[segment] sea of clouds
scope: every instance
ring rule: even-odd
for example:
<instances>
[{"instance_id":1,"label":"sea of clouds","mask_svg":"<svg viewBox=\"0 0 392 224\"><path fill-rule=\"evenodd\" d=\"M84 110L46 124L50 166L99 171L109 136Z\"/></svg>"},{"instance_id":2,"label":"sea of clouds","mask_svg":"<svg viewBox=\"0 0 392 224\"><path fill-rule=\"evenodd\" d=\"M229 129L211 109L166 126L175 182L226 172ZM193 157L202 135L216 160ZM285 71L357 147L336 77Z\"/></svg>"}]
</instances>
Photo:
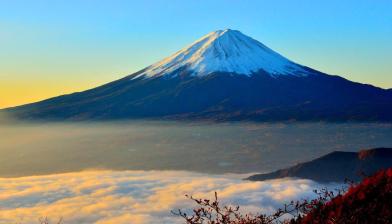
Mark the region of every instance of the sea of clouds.
<instances>
[{"instance_id":1,"label":"sea of clouds","mask_svg":"<svg viewBox=\"0 0 392 224\"><path fill-rule=\"evenodd\" d=\"M265 213L270 214L292 200L316 196L311 190L322 188L326 186L309 180L288 179L259 182L252 182L240 180L248 175L210 175L191 172L178 171L85 171L83 172L70 173L42 176L33 176L17 178L0 178L0 223L38 223L38 218L48 216L53 223L63 216L63 224L88 223L114 223L118 224L125 223L184 223L184 220L171 214L171 210L177 211L179 208L191 215L193 209L199 207L196 203L186 198L185 194L193 195L197 198L206 198L213 199L215 190L217 191L219 200L224 205L239 205L241 213ZM335 184L328 187L332 189L339 186Z\"/></svg>"}]
</instances>

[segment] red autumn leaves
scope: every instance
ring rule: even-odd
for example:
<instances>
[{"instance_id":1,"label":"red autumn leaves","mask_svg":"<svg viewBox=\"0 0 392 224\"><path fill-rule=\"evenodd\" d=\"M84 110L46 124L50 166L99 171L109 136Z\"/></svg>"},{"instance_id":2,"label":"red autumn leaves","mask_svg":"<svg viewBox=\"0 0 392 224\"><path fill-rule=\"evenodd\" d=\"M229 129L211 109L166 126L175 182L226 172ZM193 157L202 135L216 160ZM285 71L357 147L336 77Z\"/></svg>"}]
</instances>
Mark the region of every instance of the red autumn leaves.
<instances>
[{"instance_id":1,"label":"red autumn leaves","mask_svg":"<svg viewBox=\"0 0 392 224\"><path fill-rule=\"evenodd\" d=\"M215 199L212 203L207 199L196 199L191 196L185 196L202 206L201 208L192 210L194 214L190 216L180 210L174 214L182 217L190 224L206 223L213 224L269 224L273 223L296 224L306 224L337 223L346 224L353 223L392 223L392 169L390 168L386 171L383 170L367 177L363 172L359 171L364 177L363 181L357 184L350 181L348 186L343 187L330 192L327 188L313 191L319 196L315 199L311 200L305 199L284 205L284 209L280 209L274 214L269 216L262 214L247 214L243 215L238 212L239 206L233 208L219 205L217 195L215 192ZM291 218L286 217L291 214Z\"/></svg>"}]
</instances>

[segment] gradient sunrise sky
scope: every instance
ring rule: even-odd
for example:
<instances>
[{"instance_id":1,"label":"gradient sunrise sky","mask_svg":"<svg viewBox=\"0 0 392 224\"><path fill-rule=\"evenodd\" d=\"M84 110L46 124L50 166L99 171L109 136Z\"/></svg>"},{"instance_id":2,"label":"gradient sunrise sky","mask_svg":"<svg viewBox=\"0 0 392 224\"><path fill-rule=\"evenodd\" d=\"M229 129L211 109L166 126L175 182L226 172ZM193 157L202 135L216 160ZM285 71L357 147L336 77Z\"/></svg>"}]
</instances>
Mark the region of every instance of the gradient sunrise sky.
<instances>
[{"instance_id":1,"label":"gradient sunrise sky","mask_svg":"<svg viewBox=\"0 0 392 224\"><path fill-rule=\"evenodd\" d=\"M305 0L287 1L244 0L238 1L187 1L181 0L163 1L159 0L121 1L90 1L22 0L14 1L0 0L0 108L4 108L38 101L55 96L84 90L95 87L131 74L175 53L210 32L227 28L239 30L246 35L258 40L272 49L293 61L329 74L341 76L353 81L370 84L384 88L392 88L392 0L368 1L361 0L351 1L332 0L326 1Z\"/></svg>"}]
</instances>

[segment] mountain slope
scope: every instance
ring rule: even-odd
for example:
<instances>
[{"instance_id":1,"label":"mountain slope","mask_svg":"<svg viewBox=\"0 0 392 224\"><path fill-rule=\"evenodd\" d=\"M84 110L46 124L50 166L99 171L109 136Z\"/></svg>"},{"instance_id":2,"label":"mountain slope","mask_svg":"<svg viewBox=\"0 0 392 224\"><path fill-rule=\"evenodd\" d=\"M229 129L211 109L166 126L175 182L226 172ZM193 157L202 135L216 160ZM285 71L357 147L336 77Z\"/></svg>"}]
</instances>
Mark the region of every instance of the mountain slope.
<instances>
[{"instance_id":1,"label":"mountain slope","mask_svg":"<svg viewBox=\"0 0 392 224\"><path fill-rule=\"evenodd\" d=\"M87 120L106 119L164 118L177 119L248 120L272 121L281 120L333 120L337 121L358 120L392 120L392 91L352 82L337 76L331 76L295 63L274 52L259 42L237 31L225 30L213 32L181 51L165 59L136 73L105 85L82 92L57 97L35 103L2 110L22 119Z\"/></svg>"},{"instance_id":2,"label":"mountain slope","mask_svg":"<svg viewBox=\"0 0 392 224\"><path fill-rule=\"evenodd\" d=\"M378 148L376 149L363 150L358 152L344 152L336 151L311 161L298 164L292 167L265 174L259 174L248 177L246 180L257 181L262 181L272 179L276 179L288 177L294 177L306 179L309 179L320 182L343 182L347 178L358 181L362 180L362 175L358 173L358 169L368 174L372 174L384 168L385 169L392 166L392 148Z\"/></svg>"},{"instance_id":3,"label":"mountain slope","mask_svg":"<svg viewBox=\"0 0 392 224\"><path fill-rule=\"evenodd\" d=\"M204 76L214 72L226 72L238 74L244 74L250 76L252 72L256 72L262 69L272 76L283 75L287 75L306 76L311 73L299 65L287 59L273 51L261 43L235 30L226 29L222 31L214 31L177 53L154 64L132 79L142 77L146 78L163 75L171 77L178 75L175 71L180 68L185 67L184 71L190 71L195 76Z\"/></svg>"}]
</instances>

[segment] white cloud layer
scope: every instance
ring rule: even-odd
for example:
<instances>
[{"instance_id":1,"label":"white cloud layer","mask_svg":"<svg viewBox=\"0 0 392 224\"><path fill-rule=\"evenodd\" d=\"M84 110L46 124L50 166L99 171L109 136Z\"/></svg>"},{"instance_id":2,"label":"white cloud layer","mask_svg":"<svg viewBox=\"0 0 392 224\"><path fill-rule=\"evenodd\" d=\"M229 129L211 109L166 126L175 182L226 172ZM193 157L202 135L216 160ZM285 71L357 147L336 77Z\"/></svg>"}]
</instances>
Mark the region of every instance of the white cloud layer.
<instances>
[{"instance_id":1,"label":"white cloud layer","mask_svg":"<svg viewBox=\"0 0 392 224\"><path fill-rule=\"evenodd\" d=\"M0 224L6 224L22 221L22 223L37 223L38 218L47 216L53 221L62 216L64 220L62 224L89 223L101 224L106 223L184 223L183 220L171 214L170 210L182 209L190 214L192 209L197 208L197 204L184 197L185 193L200 198L207 198L212 199L217 190L219 199L224 205L239 205L241 213L271 213L291 200L315 196L311 191L325 186L308 180L294 180L288 179L263 182L252 182L242 181L243 175L210 175L177 171L127 171L123 172L103 171L82 172L43 176L35 176L19 178L0 178Z\"/></svg>"}]
</instances>

